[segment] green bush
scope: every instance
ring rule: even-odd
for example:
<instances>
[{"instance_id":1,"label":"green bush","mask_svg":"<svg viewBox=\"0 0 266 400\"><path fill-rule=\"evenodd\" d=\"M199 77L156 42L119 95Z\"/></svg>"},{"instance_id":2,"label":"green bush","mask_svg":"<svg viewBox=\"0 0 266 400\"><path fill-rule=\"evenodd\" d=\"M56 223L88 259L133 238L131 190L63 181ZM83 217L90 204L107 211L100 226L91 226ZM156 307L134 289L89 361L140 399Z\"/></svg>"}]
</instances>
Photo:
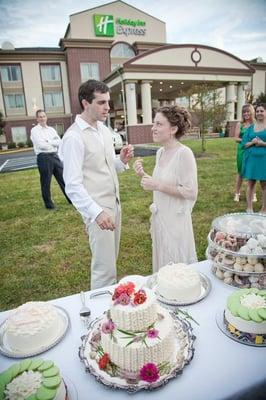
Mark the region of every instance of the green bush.
<instances>
[{"instance_id":1,"label":"green bush","mask_svg":"<svg viewBox=\"0 0 266 400\"><path fill-rule=\"evenodd\" d=\"M15 142L11 142L9 143L8 144L8 149L15 149L16 147L16 143Z\"/></svg>"},{"instance_id":2,"label":"green bush","mask_svg":"<svg viewBox=\"0 0 266 400\"><path fill-rule=\"evenodd\" d=\"M26 142L26 146L29 147L33 147L33 144L31 140L32 139L28 139Z\"/></svg>"},{"instance_id":3,"label":"green bush","mask_svg":"<svg viewBox=\"0 0 266 400\"><path fill-rule=\"evenodd\" d=\"M25 147L25 143L23 142L18 142L17 145L19 148L24 148Z\"/></svg>"}]
</instances>

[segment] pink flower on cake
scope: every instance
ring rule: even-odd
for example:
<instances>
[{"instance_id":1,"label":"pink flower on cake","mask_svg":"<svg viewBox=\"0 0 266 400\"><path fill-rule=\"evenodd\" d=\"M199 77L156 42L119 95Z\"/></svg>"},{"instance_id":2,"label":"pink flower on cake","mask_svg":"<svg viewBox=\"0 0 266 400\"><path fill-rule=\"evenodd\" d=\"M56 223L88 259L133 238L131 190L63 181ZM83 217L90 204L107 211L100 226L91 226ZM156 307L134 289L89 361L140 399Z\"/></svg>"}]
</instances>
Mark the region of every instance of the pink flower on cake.
<instances>
[{"instance_id":1,"label":"pink flower on cake","mask_svg":"<svg viewBox=\"0 0 266 400\"><path fill-rule=\"evenodd\" d=\"M112 333L115 328L115 325L112 320L108 320L107 322L103 323L101 329L103 333L108 334Z\"/></svg>"},{"instance_id":2,"label":"pink flower on cake","mask_svg":"<svg viewBox=\"0 0 266 400\"><path fill-rule=\"evenodd\" d=\"M129 282L125 284L120 284L115 290L113 295L112 298L114 300L121 296L121 294L127 294L129 296L133 293L135 288L135 284L133 282Z\"/></svg>"},{"instance_id":3,"label":"pink flower on cake","mask_svg":"<svg viewBox=\"0 0 266 400\"><path fill-rule=\"evenodd\" d=\"M142 304L146 301L147 297L145 292L144 290L140 290L134 294L134 304Z\"/></svg>"},{"instance_id":4,"label":"pink flower on cake","mask_svg":"<svg viewBox=\"0 0 266 400\"><path fill-rule=\"evenodd\" d=\"M153 363L147 363L141 368L140 373L140 379L150 383L157 381L160 377L158 367Z\"/></svg>"},{"instance_id":5,"label":"pink flower on cake","mask_svg":"<svg viewBox=\"0 0 266 400\"><path fill-rule=\"evenodd\" d=\"M159 334L159 331L153 328L151 329L149 329L149 331L147 333L148 338L157 338Z\"/></svg>"},{"instance_id":6,"label":"pink flower on cake","mask_svg":"<svg viewBox=\"0 0 266 400\"><path fill-rule=\"evenodd\" d=\"M114 304L117 305L117 304L126 305L130 303L130 297L127 293L123 293L115 300Z\"/></svg>"}]
</instances>

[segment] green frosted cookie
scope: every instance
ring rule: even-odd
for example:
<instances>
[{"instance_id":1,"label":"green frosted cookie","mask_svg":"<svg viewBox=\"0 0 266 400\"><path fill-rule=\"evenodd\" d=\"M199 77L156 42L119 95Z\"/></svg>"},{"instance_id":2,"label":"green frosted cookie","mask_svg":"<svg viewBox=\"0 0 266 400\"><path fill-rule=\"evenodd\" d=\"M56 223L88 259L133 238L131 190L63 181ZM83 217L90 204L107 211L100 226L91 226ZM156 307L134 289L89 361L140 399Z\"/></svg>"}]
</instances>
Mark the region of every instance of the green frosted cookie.
<instances>
[{"instance_id":1,"label":"green frosted cookie","mask_svg":"<svg viewBox=\"0 0 266 400\"><path fill-rule=\"evenodd\" d=\"M43 377L46 378L55 376L59 374L59 369L55 366L52 367L48 369L43 372Z\"/></svg>"},{"instance_id":2,"label":"green frosted cookie","mask_svg":"<svg viewBox=\"0 0 266 400\"><path fill-rule=\"evenodd\" d=\"M30 368L31 363L31 359L26 359L20 362L20 373L22 373L27 370L28 370L29 366Z\"/></svg>"},{"instance_id":3,"label":"green frosted cookie","mask_svg":"<svg viewBox=\"0 0 266 400\"><path fill-rule=\"evenodd\" d=\"M42 359L33 359L31 363L30 368L32 370L37 370L44 362L44 360Z\"/></svg>"},{"instance_id":4,"label":"green frosted cookie","mask_svg":"<svg viewBox=\"0 0 266 400\"><path fill-rule=\"evenodd\" d=\"M249 310L244 306L240 305L238 308L237 312L239 317L248 321L250 321Z\"/></svg>"},{"instance_id":5,"label":"green frosted cookie","mask_svg":"<svg viewBox=\"0 0 266 400\"><path fill-rule=\"evenodd\" d=\"M263 322L263 319L259 316L258 309L249 309L249 315L252 321L260 323L261 322Z\"/></svg>"},{"instance_id":6,"label":"green frosted cookie","mask_svg":"<svg viewBox=\"0 0 266 400\"><path fill-rule=\"evenodd\" d=\"M29 396L24 400L37 400L37 398L34 394Z\"/></svg>"},{"instance_id":7,"label":"green frosted cookie","mask_svg":"<svg viewBox=\"0 0 266 400\"><path fill-rule=\"evenodd\" d=\"M53 389L57 389L59 386L61 382L61 380L60 376L56 375L56 376L48 378L44 378L42 383L44 387Z\"/></svg>"},{"instance_id":8,"label":"green frosted cookie","mask_svg":"<svg viewBox=\"0 0 266 400\"><path fill-rule=\"evenodd\" d=\"M10 370L12 374L12 378L14 379L15 377L19 375L20 371L20 363L17 363L13 365L8 369Z\"/></svg>"},{"instance_id":9,"label":"green frosted cookie","mask_svg":"<svg viewBox=\"0 0 266 400\"><path fill-rule=\"evenodd\" d=\"M259 308L258 311L259 316L264 320L266 320L266 308Z\"/></svg>"},{"instance_id":10,"label":"green frosted cookie","mask_svg":"<svg viewBox=\"0 0 266 400\"><path fill-rule=\"evenodd\" d=\"M40 371L41 372L46 370L54 366L54 363L52 361L48 360L46 361L45 361L38 367L38 371Z\"/></svg>"},{"instance_id":11,"label":"green frosted cookie","mask_svg":"<svg viewBox=\"0 0 266 400\"><path fill-rule=\"evenodd\" d=\"M227 305L228 308L234 316L238 316L238 310L240 306L241 305L239 296L233 295L228 298Z\"/></svg>"}]
</instances>

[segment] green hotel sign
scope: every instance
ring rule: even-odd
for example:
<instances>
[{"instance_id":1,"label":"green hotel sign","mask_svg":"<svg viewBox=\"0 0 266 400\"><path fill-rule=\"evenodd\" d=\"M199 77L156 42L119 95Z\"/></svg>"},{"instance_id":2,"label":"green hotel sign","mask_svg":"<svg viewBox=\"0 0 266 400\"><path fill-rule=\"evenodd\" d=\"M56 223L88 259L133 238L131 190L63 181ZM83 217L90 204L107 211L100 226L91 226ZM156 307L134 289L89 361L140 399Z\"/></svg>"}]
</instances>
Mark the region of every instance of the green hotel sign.
<instances>
[{"instance_id":1,"label":"green hotel sign","mask_svg":"<svg viewBox=\"0 0 266 400\"><path fill-rule=\"evenodd\" d=\"M106 15L96 14L93 16L94 24L94 28L95 36L102 37L113 37L117 34L123 34L127 36L130 35L145 35L146 31L146 22L138 19L136 20L124 18L118 18L114 19L113 15Z\"/></svg>"}]
</instances>

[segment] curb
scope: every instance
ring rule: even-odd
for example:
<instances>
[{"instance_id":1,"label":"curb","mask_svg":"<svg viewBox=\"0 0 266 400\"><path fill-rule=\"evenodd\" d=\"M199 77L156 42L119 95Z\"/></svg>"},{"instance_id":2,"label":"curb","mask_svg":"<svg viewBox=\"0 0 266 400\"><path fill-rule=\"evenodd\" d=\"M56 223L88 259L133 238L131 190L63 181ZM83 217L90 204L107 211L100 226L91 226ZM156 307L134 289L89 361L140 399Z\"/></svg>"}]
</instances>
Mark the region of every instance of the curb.
<instances>
[{"instance_id":1,"label":"curb","mask_svg":"<svg viewBox=\"0 0 266 400\"><path fill-rule=\"evenodd\" d=\"M11 149L7 150L0 150L0 155L5 154L9 154L20 153L28 151L33 150L33 147L29 147L29 148L16 149L12 150Z\"/></svg>"}]
</instances>

